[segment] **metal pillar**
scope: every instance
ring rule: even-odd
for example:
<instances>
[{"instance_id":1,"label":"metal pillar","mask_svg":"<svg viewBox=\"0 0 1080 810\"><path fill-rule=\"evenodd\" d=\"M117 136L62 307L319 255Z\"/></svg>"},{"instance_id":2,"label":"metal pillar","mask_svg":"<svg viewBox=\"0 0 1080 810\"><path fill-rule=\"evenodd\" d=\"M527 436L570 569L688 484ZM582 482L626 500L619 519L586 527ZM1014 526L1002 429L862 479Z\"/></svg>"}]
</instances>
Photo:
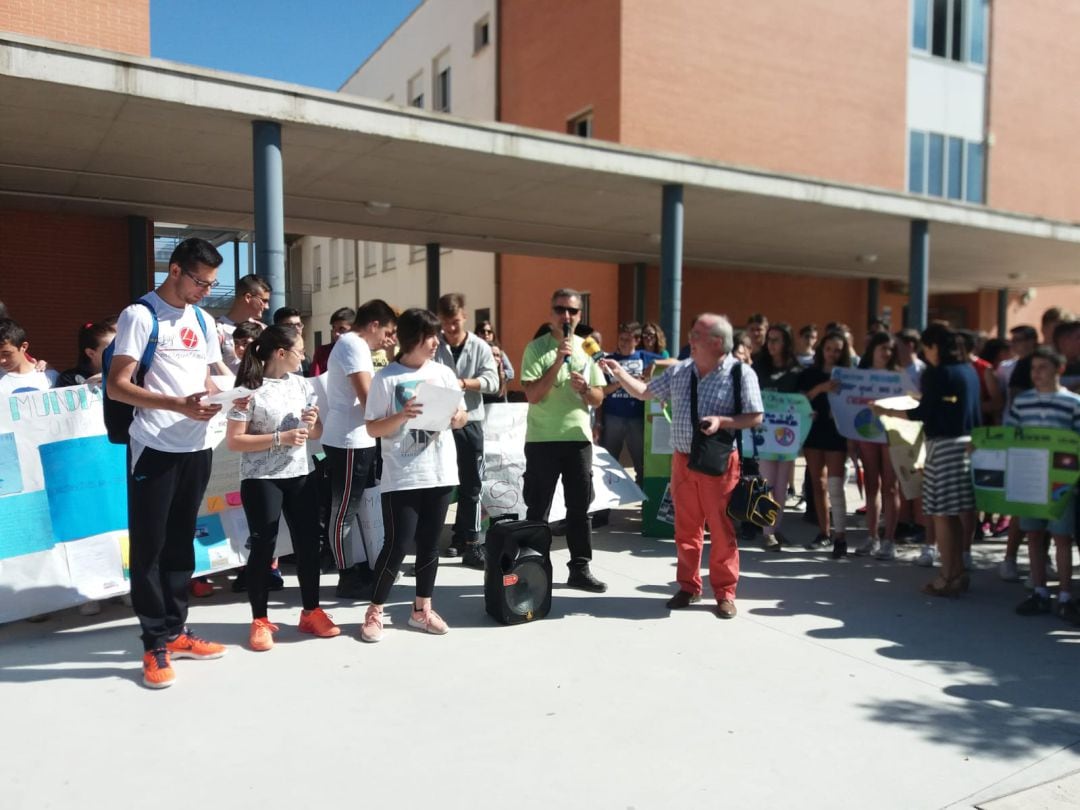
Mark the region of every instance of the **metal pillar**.
<instances>
[{"instance_id":1,"label":"metal pillar","mask_svg":"<svg viewBox=\"0 0 1080 810\"><path fill-rule=\"evenodd\" d=\"M867 324L867 325L876 320L880 319L880 280L876 278L870 278L868 282Z\"/></svg>"},{"instance_id":2,"label":"metal pillar","mask_svg":"<svg viewBox=\"0 0 1080 810\"><path fill-rule=\"evenodd\" d=\"M136 216L127 216L128 226L129 260L129 294L130 300L135 300L144 295L153 287L152 278L152 259L150 255L149 240L150 225L148 218Z\"/></svg>"},{"instance_id":3,"label":"metal pillar","mask_svg":"<svg viewBox=\"0 0 1080 810\"><path fill-rule=\"evenodd\" d=\"M681 311L683 236L683 186L676 184L663 186L662 205L661 252L660 321L673 355L677 354L682 344L679 328Z\"/></svg>"},{"instance_id":4,"label":"metal pillar","mask_svg":"<svg viewBox=\"0 0 1080 810\"><path fill-rule=\"evenodd\" d=\"M924 220L912 220L910 224L909 283L909 305L907 309L906 326L920 331L926 328L928 308L928 283L930 246L928 222Z\"/></svg>"},{"instance_id":5,"label":"metal pillar","mask_svg":"<svg viewBox=\"0 0 1080 810\"><path fill-rule=\"evenodd\" d=\"M285 252L283 202L283 177L281 147L281 129L279 123L267 121L254 121L253 126L254 187L255 206L256 274L267 281L272 288L270 305L264 312L264 319L270 324L274 312L286 304Z\"/></svg>"},{"instance_id":6,"label":"metal pillar","mask_svg":"<svg viewBox=\"0 0 1080 810\"><path fill-rule=\"evenodd\" d=\"M998 289L997 301L998 336L1003 339L1007 339L1008 333L1008 314L1009 292L1008 288Z\"/></svg>"},{"instance_id":7,"label":"metal pillar","mask_svg":"<svg viewBox=\"0 0 1080 810\"><path fill-rule=\"evenodd\" d=\"M440 255L440 243L427 243L426 248L426 272L427 308L435 313L440 295Z\"/></svg>"},{"instance_id":8,"label":"metal pillar","mask_svg":"<svg viewBox=\"0 0 1080 810\"><path fill-rule=\"evenodd\" d=\"M647 281L646 271L647 267L645 263L638 263L634 265L634 297L633 314L634 320L639 323L643 323L646 317L645 310L645 292Z\"/></svg>"}]
</instances>

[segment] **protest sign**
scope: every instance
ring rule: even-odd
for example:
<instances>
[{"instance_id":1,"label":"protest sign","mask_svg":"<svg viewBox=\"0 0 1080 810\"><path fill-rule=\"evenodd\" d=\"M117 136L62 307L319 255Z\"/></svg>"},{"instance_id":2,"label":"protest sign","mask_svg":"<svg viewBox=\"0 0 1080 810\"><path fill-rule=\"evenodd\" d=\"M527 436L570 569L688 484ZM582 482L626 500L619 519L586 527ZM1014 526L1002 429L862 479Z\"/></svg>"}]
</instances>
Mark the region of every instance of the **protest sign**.
<instances>
[{"instance_id":1,"label":"protest sign","mask_svg":"<svg viewBox=\"0 0 1080 810\"><path fill-rule=\"evenodd\" d=\"M994 513L1046 519L1058 519L1063 514L1080 475L1080 435L1068 429L1025 427L995 427L975 428L972 433L972 472L977 509Z\"/></svg>"},{"instance_id":2,"label":"protest sign","mask_svg":"<svg viewBox=\"0 0 1080 810\"><path fill-rule=\"evenodd\" d=\"M761 391L764 408L762 425L743 431L742 445L747 456L753 456L755 445L759 459L773 461L787 461L796 459L810 430L812 409L808 399L803 394L786 394L773 391Z\"/></svg>"},{"instance_id":3,"label":"protest sign","mask_svg":"<svg viewBox=\"0 0 1080 810\"><path fill-rule=\"evenodd\" d=\"M497 403L485 407L485 462L484 485L481 499L484 510L491 516L513 513L524 519L526 508L522 491L525 467L524 445L528 405L523 403ZM594 497L589 509L590 513L620 505L642 501L644 495L622 465L601 447L593 445L593 481ZM552 522L565 518L565 506L561 480L556 488L548 518Z\"/></svg>"},{"instance_id":4,"label":"protest sign","mask_svg":"<svg viewBox=\"0 0 1080 810\"><path fill-rule=\"evenodd\" d=\"M841 381L841 391L828 394L830 408L839 433L845 438L882 444L886 443L885 430L879 418L873 414L870 406L874 401L907 393L900 372L835 367L832 372L832 379Z\"/></svg>"},{"instance_id":5,"label":"protest sign","mask_svg":"<svg viewBox=\"0 0 1080 810\"><path fill-rule=\"evenodd\" d=\"M903 497L910 500L921 496L923 473L925 462L925 444L922 423L890 416L880 417L887 435L890 460L897 478Z\"/></svg>"},{"instance_id":6,"label":"protest sign","mask_svg":"<svg viewBox=\"0 0 1080 810\"><path fill-rule=\"evenodd\" d=\"M669 490L672 467L671 421L669 408L659 401L647 401L646 410L643 461L643 487L646 499L642 507L642 534L652 538L670 539L674 537L674 525L673 508Z\"/></svg>"}]
</instances>

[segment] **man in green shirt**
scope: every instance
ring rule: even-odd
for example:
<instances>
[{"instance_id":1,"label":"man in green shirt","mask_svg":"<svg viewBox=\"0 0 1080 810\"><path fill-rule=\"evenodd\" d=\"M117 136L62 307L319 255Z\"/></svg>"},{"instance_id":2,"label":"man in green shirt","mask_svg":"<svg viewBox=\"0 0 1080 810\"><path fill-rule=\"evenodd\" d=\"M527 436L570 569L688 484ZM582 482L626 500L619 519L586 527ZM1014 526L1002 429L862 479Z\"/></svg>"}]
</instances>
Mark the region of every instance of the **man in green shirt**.
<instances>
[{"instance_id":1,"label":"man in green shirt","mask_svg":"<svg viewBox=\"0 0 1080 810\"><path fill-rule=\"evenodd\" d=\"M529 520L546 521L558 481L562 476L566 510L566 536L570 554L568 586L597 593L606 591L607 586L592 575L589 566L592 557L591 534L588 512L593 497L592 476L592 432L589 409L601 405L605 380L602 372L582 348L583 339L574 335L574 329L581 320L581 294L571 289L559 289L553 294L551 302L551 331L530 342L525 349L520 378L529 404L525 449L526 463L523 492Z\"/></svg>"}]
</instances>

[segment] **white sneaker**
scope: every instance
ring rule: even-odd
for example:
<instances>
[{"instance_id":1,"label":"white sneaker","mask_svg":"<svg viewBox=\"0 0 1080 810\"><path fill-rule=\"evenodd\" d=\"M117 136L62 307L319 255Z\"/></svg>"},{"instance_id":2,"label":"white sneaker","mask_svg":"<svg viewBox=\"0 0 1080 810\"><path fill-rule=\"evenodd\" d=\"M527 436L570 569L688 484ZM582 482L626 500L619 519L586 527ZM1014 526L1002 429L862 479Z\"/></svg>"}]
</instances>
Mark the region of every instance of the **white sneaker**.
<instances>
[{"instance_id":1,"label":"white sneaker","mask_svg":"<svg viewBox=\"0 0 1080 810\"><path fill-rule=\"evenodd\" d=\"M1003 581L1012 582L1018 582L1021 580L1016 560L1013 558L1006 557L999 565L999 576Z\"/></svg>"},{"instance_id":2,"label":"white sneaker","mask_svg":"<svg viewBox=\"0 0 1080 810\"><path fill-rule=\"evenodd\" d=\"M877 545L877 541L873 538L868 538L853 551L856 556L876 556L878 548Z\"/></svg>"},{"instance_id":3,"label":"white sneaker","mask_svg":"<svg viewBox=\"0 0 1080 810\"><path fill-rule=\"evenodd\" d=\"M915 565L922 567L933 567L937 559L937 551L935 547L930 545L924 545L919 556L915 561Z\"/></svg>"},{"instance_id":4,"label":"white sneaker","mask_svg":"<svg viewBox=\"0 0 1080 810\"><path fill-rule=\"evenodd\" d=\"M93 616L100 614L102 609L99 601L91 600L78 606L78 610L79 614L86 617Z\"/></svg>"},{"instance_id":5,"label":"white sneaker","mask_svg":"<svg viewBox=\"0 0 1080 810\"><path fill-rule=\"evenodd\" d=\"M882 541L875 556L875 559L883 561L890 561L896 559L896 554L894 542L886 540L887 541Z\"/></svg>"}]
</instances>

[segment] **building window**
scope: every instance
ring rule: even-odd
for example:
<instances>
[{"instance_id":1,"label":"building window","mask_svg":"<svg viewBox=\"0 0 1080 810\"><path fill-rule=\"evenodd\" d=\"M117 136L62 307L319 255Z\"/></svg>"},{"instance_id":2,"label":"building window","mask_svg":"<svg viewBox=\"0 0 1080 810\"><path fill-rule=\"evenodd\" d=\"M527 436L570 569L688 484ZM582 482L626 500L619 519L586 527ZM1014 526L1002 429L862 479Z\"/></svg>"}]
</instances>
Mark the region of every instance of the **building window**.
<instances>
[{"instance_id":1,"label":"building window","mask_svg":"<svg viewBox=\"0 0 1080 810\"><path fill-rule=\"evenodd\" d=\"M365 240L363 253L364 257L364 276L372 276L376 274L377 260L377 244Z\"/></svg>"},{"instance_id":2,"label":"building window","mask_svg":"<svg viewBox=\"0 0 1080 810\"><path fill-rule=\"evenodd\" d=\"M491 37L490 18L486 16L474 24L474 54L478 53L490 44Z\"/></svg>"},{"instance_id":3,"label":"building window","mask_svg":"<svg viewBox=\"0 0 1080 810\"><path fill-rule=\"evenodd\" d=\"M985 198L984 183L984 147L982 143L966 141L958 137L912 130L909 134L908 191L913 193L983 204Z\"/></svg>"},{"instance_id":4,"label":"building window","mask_svg":"<svg viewBox=\"0 0 1080 810\"><path fill-rule=\"evenodd\" d=\"M433 91L433 109L440 112L451 113L450 90L450 66L446 67L438 71L435 76Z\"/></svg>"},{"instance_id":5,"label":"building window","mask_svg":"<svg viewBox=\"0 0 1080 810\"><path fill-rule=\"evenodd\" d=\"M421 262L426 260L426 245L410 245L409 260L410 264Z\"/></svg>"},{"instance_id":6,"label":"building window","mask_svg":"<svg viewBox=\"0 0 1080 810\"><path fill-rule=\"evenodd\" d=\"M408 102L409 106L424 109L423 74L424 73L420 72L408 80L407 93Z\"/></svg>"},{"instance_id":7,"label":"building window","mask_svg":"<svg viewBox=\"0 0 1080 810\"><path fill-rule=\"evenodd\" d=\"M382 243L382 271L386 272L394 270L396 266L396 250L394 245Z\"/></svg>"},{"instance_id":8,"label":"building window","mask_svg":"<svg viewBox=\"0 0 1080 810\"><path fill-rule=\"evenodd\" d=\"M322 288L322 254L321 245L316 245L313 249L313 291L320 291Z\"/></svg>"},{"instance_id":9,"label":"building window","mask_svg":"<svg viewBox=\"0 0 1080 810\"><path fill-rule=\"evenodd\" d=\"M340 264L338 260L339 256L338 245L338 240L330 240L329 287L337 287L340 283Z\"/></svg>"},{"instance_id":10,"label":"building window","mask_svg":"<svg viewBox=\"0 0 1080 810\"><path fill-rule=\"evenodd\" d=\"M343 277L342 279L343 283L349 283L354 281L356 276L356 255L353 243L350 242L343 247L342 254Z\"/></svg>"},{"instance_id":11,"label":"building window","mask_svg":"<svg viewBox=\"0 0 1080 810\"><path fill-rule=\"evenodd\" d=\"M320 330L316 330L314 334L314 346L318 347L323 345L323 332Z\"/></svg>"},{"instance_id":12,"label":"building window","mask_svg":"<svg viewBox=\"0 0 1080 810\"><path fill-rule=\"evenodd\" d=\"M986 37L989 7L988 0L912 0L911 29L911 46L915 50L954 61L986 65Z\"/></svg>"},{"instance_id":13,"label":"building window","mask_svg":"<svg viewBox=\"0 0 1080 810\"><path fill-rule=\"evenodd\" d=\"M581 316L580 323L586 324L590 324L591 293L587 292L581 292Z\"/></svg>"},{"instance_id":14,"label":"building window","mask_svg":"<svg viewBox=\"0 0 1080 810\"><path fill-rule=\"evenodd\" d=\"M568 119L567 125L567 133L573 135L585 138L591 138L593 130L593 112L590 110Z\"/></svg>"}]
</instances>

